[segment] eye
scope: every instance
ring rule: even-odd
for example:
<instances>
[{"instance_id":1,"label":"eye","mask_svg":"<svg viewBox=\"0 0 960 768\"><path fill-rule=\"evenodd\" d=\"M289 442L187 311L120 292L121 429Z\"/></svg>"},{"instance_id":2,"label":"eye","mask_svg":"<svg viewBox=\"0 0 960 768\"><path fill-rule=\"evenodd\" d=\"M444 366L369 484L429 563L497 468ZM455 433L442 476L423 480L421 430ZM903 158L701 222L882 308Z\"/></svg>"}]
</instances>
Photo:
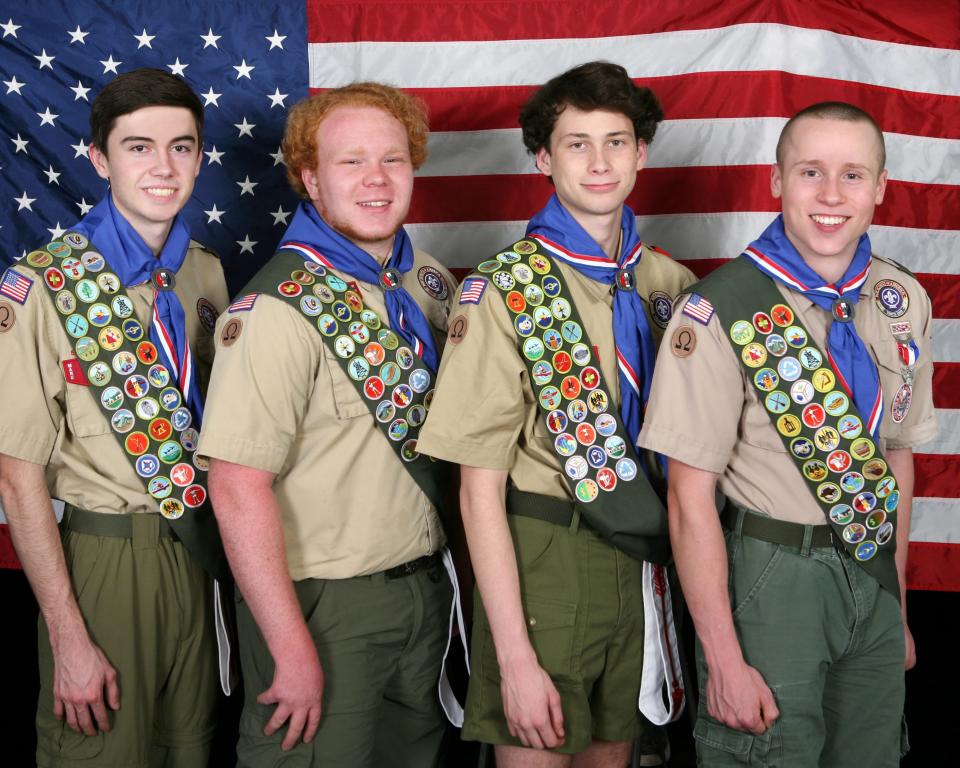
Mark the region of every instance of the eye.
<instances>
[{"instance_id":1,"label":"eye","mask_svg":"<svg viewBox=\"0 0 960 768\"><path fill-rule=\"evenodd\" d=\"M620 147L626 146L626 142L622 139L611 139L609 143L610 146L619 148Z\"/></svg>"},{"instance_id":2,"label":"eye","mask_svg":"<svg viewBox=\"0 0 960 768\"><path fill-rule=\"evenodd\" d=\"M801 176L808 178L817 178L820 174L818 170L813 168L808 168L801 171Z\"/></svg>"},{"instance_id":3,"label":"eye","mask_svg":"<svg viewBox=\"0 0 960 768\"><path fill-rule=\"evenodd\" d=\"M131 145L127 148L132 152L137 154L147 151L147 146L142 144L138 144L136 145Z\"/></svg>"},{"instance_id":4,"label":"eye","mask_svg":"<svg viewBox=\"0 0 960 768\"><path fill-rule=\"evenodd\" d=\"M188 145L179 144L172 147L172 152L182 154L187 154L192 151L192 147Z\"/></svg>"},{"instance_id":5,"label":"eye","mask_svg":"<svg viewBox=\"0 0 960 768\"><path fill-rule=\"evenodd\" d=\"M844 179L848 181L857 181L862 180L863 176L860 172L856 171L850 171L844 174Z\"/></svg>"}]
</instances>

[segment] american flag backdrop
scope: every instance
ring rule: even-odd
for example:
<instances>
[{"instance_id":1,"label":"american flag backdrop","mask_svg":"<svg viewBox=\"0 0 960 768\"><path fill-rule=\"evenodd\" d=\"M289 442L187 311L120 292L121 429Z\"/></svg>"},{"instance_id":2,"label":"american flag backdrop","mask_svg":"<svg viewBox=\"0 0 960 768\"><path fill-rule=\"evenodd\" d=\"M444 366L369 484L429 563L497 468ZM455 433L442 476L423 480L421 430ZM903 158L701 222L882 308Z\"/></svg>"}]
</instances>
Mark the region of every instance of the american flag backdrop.
<instances>
[{"instance_id":1,"label":"american flag backdrop","mask_svg":"<svg viewBox=\"0 0 960 768\"><path fill-rule=\"evenodd\" d=\"M935 397L941 431L938 440L918 449L910 580L914 588L960 590L960 4L953 0L768 0L660 0L654 3L561 0L425 2L409 0L334 2L109 2L36 0L26 5L6 1L0 15L0 259L9 261L63 230L106 191L86 161L88 102L113 74L148 64L182 74L202 97L207 121L203 170L187 214L197 237L221 253L234 291L270 255L296 202L286 187L279 144L288 107L308 92L363 79L380 80L408 89L427 103L431 121L430 158L418 175L408 229L415 242L461 272L517 236L551 191L523 150L516 119L519 107L537 85L571 66L593 59L614 60L658 93L666 114L631 200L643 240L658 245L702 275L739 251L763 229L778 209L768 182L775 142L786 117L812 102L835 99L856 103L875 116L885 131L891 181L870 233L876 250L914 270L934 300Z\"/></svg>"}]
</instances>

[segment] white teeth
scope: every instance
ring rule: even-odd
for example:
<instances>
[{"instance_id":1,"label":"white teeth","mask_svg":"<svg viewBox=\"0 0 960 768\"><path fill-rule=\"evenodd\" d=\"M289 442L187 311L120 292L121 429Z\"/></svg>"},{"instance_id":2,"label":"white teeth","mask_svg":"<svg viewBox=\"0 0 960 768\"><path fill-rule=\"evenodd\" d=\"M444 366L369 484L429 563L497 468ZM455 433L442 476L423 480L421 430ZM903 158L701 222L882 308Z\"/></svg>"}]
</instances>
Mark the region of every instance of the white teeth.
<instances>
[{"instance_id":1,"label":"white teeth","mask_svg":"<svg viewBox=\"0 0 960 768\"><path fill-rule=\"evenodd\" d=\"M169 197L174 195L175 190L171 188L146 188L145 191L152 195L162 197Z\"/></svg>"},{"instance_id":2,"label":"white teeth","mask_svg":"<svg viewBox=\"0 0 960 768\"><path fill-rule=\"evenodd\" d=\"M372 201L370 202L362 202L358 204L364 207L383 207L389 204L385 201Z\"/></svg>"},{"instance_id":3,"label":"white teeth","mask_svg":"<svg viewBox=\"0 0 960 768\"><path fill-rule=\"evenodd\" d=\"M841 224L845 221L847 217L839 216L813 215L810 217L817 223L826 226L832 226Z\"/></svg>"}]
</instances>

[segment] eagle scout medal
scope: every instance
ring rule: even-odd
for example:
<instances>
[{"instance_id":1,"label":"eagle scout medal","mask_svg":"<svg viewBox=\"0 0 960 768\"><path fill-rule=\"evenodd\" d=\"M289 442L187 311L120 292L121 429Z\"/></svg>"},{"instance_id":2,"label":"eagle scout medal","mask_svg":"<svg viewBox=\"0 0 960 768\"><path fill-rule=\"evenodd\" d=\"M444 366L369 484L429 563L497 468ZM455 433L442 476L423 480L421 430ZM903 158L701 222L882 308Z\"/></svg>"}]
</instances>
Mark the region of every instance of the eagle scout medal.
<instances>
[{"instance_id":1,"label":"eagle scout medal","mask_svg":"<svg viewBox=\"0 0 960 768\"><path fill-rule=\"evenodd\" d=\"M729 265L725 272L725 292L709 295L734 348L783 442L837 537L851 555L895 595L898 589L892 555L898 490L878 447L826 355L816 346L792 309L782 302L773 282L742 257ZM890 279L877 282L874 293L879 310L893 319L905 313L909 298L902 286ZM918 356L915 343L911 348L910 327L891 324L906 375ZM895 424L905 418L913 389L907 380L893 396L890 413ZM853 317L853 305L840 299L831 308L834 321L849 322ZM760 351L775 356L786 345L775 372ZM884 499L894 498L888 510Z\"/></svg>"},{"instance_id":2,"label":"eagle scout medal","mask_svg":"<svg viewBox=\"0 0 960 768\"><path fill-rule=\"evenodd\" d=\"M90 386L96 402L137 474L144 480L146 491L161 503L159 512L169 519L179 521L187 507L197 512L206 498L205 473L195 469L189 479L194 490L188 504L182 489L170 480L165 462L187 455L193 461L196 440L182 440L191 418L189 410L181 406L182 396L166 367L158 364L157 347L144 339L144 327L133 317L134 307L118 276L109 267L102 254L91 249L89 240L81 233L70 232L47 246L46 253L61 260L58 267L47 266L42 275L67 335L73 340L78 372ZM221 576L222 563L207 549L216 536L215 526L211 531L212 511L207 508L202 517L177 523L177 534L205 566L213 564L212 575ZM171 290L176 280L172 271L162 268L153 272L151 281L158 290ZM203 298L197 308L202 324L210 330L217 310ZM42 270L45 259L37 258L32 266ZM188 417L173 418L182 410Z\"/></svg>"}]
</instances>

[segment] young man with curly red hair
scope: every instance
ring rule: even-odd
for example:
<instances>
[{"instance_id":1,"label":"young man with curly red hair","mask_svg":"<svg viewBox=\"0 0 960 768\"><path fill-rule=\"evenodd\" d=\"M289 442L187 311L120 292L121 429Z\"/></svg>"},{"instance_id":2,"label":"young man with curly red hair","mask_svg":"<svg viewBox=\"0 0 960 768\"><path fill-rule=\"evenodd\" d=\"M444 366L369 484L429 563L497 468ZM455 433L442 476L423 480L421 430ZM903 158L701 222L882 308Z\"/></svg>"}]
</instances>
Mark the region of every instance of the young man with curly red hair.
<instances>
[{"instance_id":1,"label":"young man with curly red hair","mask_svg":"<svg viewBox=\"0 0 960 768\"><path fill-rule=\"evenodd\" d=\"M238 750L240 766L307 765L340 766L437 766L445 723L436 691L447 692L441 672L454 592L445 572L452 573L438 508L442 493L442 466L416 453L417 435L430 400L452 292L452 277L439 263L412 246L402 226L410 205L414 172L426 158L427 123L421 104L398 90L375 83L358 83L310 97L291 110L283 146L291 185L304 198L274 255L218 324L218 350L199 452L210 457L210 491L241 597L238 607L240 650L246 693ZM459 720L455 699L443 698L451 718Z\"/></svg>"}]
</instances>

